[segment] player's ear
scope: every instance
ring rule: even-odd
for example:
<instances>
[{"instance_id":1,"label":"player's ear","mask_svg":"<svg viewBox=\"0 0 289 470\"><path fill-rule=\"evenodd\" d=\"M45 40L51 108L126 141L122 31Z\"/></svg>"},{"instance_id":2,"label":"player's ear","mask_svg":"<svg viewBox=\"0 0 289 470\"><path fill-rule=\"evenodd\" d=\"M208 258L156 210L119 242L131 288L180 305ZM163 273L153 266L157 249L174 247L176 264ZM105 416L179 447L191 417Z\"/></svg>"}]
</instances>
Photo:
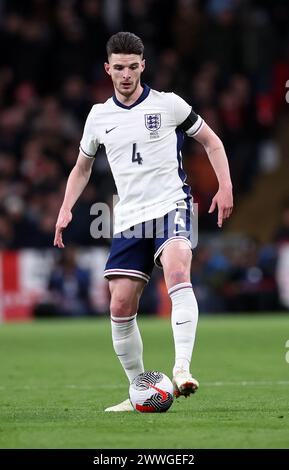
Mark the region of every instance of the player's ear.
<instances>
[{"instance_id":1,"label":"player's ear","mask_svg":"<svg viewBox=\"0 0 289 470\"><path fill-rule=\"evenodd\" d=\"M143 59L141 63L141 65L142 73L144 71L146 63L145 65L145 59Z\"/></svg>"},{"instance_id":2,"label":"player's ear","mask_svg":"<svg viewBox=\"0 0 289 470\"><path fill-rule=\"evenodd\" d=\"M104 64L104 68L107 74L110 75L111 75L110 68L110 64L106 62Z\"/></svg>"}]
</instances>

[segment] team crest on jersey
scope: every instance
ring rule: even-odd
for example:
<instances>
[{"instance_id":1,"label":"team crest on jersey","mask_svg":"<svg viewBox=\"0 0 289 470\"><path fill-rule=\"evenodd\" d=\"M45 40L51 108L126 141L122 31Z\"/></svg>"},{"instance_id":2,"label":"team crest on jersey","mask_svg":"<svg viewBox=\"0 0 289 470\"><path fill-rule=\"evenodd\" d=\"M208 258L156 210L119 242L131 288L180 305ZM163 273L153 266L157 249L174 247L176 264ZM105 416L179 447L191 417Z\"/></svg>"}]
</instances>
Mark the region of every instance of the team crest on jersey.
<instances>
[{"instance_id":1,"label":"team crest on jersey","mask_svg":"<svg viewBox=\"0 0 289 470\"><path fill-rule=\"evenodd\" d=\"M159 136L158 132L156 132L160 129L161 125L161 114L159 113L155 113L157 114L145 114L145 124L146 128L150 131L150 138L158 138Z\"/></svg>"},{"instance_id":2,"label":"team crest on jersey","mask_svg":"<svg viewBox=\"0 0 289 470\"><path fill-rule=\"evenodd\" d=\"M155 114L145 114L145 124L147 129L151 131L157 131L161 126L161 114L159 113Z\"/></svg>"}]
</instances>

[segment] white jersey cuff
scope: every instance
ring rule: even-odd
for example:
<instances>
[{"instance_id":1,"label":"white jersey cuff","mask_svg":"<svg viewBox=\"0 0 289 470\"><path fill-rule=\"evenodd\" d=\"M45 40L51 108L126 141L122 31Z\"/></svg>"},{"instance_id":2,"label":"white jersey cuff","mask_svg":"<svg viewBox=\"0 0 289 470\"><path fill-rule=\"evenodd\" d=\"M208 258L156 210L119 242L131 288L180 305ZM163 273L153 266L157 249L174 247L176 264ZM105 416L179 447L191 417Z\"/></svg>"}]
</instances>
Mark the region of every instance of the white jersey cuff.
<instances>
[{"instance_id":1,"label":"white jersey cuff","mask_svg":"<svg viewBox=\"0 0 289 470\"><path fill-rule=\"evenodd\" d=\"M194 125L187 130L186 133L189 137L194 137L201 129L204 123L204 121L199 115L198 118Z\"/></svg>"},{"instance_id":2,"label":"white jersey cuff","mask_svg":"<svg viewBox=\"0 0 289 470\"><path fill-rule=\"evenodd\" d=\"M83 155L84 157L89 158L95 158L95 156L93 155L88 154L86 151L85 152L81 146L79 146L79 150Z\"/></svg>"}]
</instances>

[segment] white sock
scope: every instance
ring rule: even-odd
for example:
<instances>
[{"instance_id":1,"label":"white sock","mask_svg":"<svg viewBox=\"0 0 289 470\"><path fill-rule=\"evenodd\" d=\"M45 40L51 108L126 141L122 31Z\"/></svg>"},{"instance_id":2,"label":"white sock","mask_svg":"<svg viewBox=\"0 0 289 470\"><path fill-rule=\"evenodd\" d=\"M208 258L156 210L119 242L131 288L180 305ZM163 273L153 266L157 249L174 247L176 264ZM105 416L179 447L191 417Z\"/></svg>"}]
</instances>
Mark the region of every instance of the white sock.
<instances>
[{"instance_id":1,"label":"white sock","mask_svg":"<svg viewBox=\"0 0 289 470\"><path fill-rule=\"evenodd\" d=\"M175 285L168 292L172 301L172 311L171 320L175 346L175 364L173 370L173 377L178 370L182 369L189 372L192 353L194 345L198 318L198 307L191 283L186 282Z\"/></svg>"},{"instance_id":2,"label":"white sock","mask_svg":"<svg viewBox=\"0 0 289 470\"><path fill-rule=\"evenodd\" d=\"M111 322L113 346L116 353L127 376L130 384L136 376L144 371L143 360L143 345L136 319L136 315L130 317L122 318L120 319L126 321L119 322L120 318L111 316Z\"/></svg>"}]
</instances>

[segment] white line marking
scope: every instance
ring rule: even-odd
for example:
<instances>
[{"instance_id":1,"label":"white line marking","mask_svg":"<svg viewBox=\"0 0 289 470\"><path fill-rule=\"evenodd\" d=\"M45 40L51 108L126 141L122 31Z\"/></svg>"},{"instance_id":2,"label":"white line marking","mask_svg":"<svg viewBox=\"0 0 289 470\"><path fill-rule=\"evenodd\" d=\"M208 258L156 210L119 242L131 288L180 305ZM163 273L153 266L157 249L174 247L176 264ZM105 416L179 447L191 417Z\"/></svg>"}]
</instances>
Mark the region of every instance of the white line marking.
<instances>
[{"instance_id":1,"label":"white line marking","mask_svg":"<svg viewBox=\"0 0 289 470\"><path fill-rule=\"evenodd\" d=\"M205 382L201 383L202 385L207 386L257 386L261 386L266 385L264 386L285 385L289 385L289 381L280 380L278 381L257 381L243 380L245 381L229 382L222 381L210 382Z\"/></svg>"},{"instance_id":2,"label":"white line marking","mask_svg":"<svg viewBox=\"0 0 289 470\"><path fill-rule=\"evenodd\" d=\"M224 381L206 382L201 382L200 386L211 387L244 386L269 386L282 385L289 386L289 380L267 381L251 381L247 380L245 381L228 382ZM56 385L55 389L64 389L87 390L92 390L101 389L105 390L116 389L125 389L129 388L125 385L114 384L106 385L94 384L96 385L82 385L68 384L61 387ZM34 385L33 386L27 385L11 387L3 385L0 385L0 390L14 389L15 390L52 390L54 387L45 387Z\"/></svg>"}]
</instances>

